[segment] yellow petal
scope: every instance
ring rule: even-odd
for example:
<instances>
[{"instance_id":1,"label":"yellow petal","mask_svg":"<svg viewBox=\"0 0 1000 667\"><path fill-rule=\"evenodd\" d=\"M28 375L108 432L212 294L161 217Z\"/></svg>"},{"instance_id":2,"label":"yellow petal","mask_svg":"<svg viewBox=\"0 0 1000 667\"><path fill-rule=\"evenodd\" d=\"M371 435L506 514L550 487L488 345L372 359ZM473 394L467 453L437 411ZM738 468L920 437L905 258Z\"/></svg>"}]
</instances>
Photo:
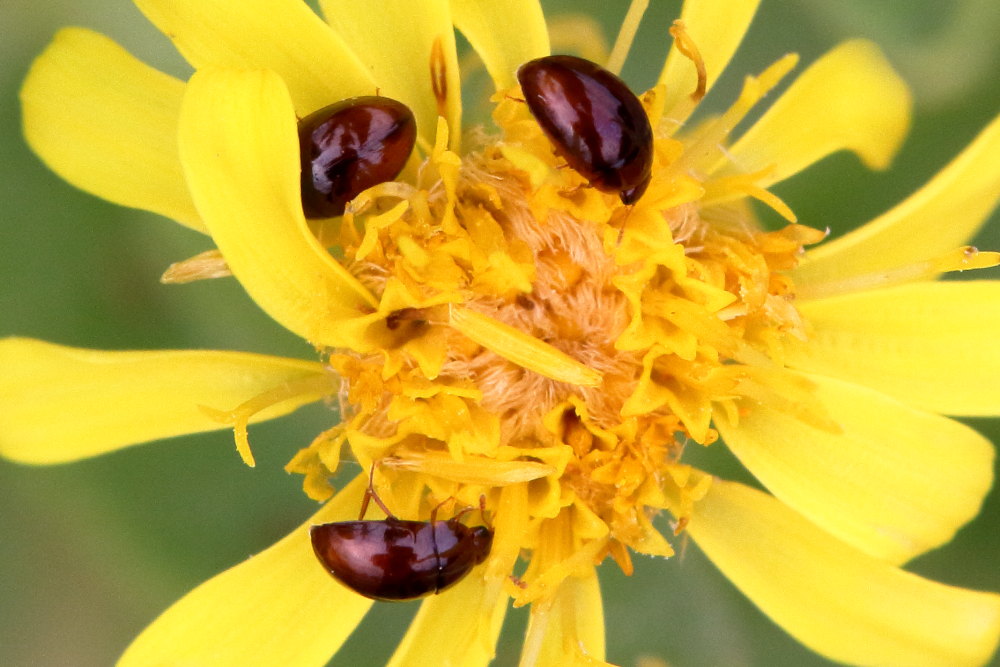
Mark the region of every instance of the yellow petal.
<instances>
[{"instance_id":1,"label":"yellow petal","mask_svg":"<svg viewBox=\"0 0 1000 667\"><path fill-rule=\"evenodd\" d=\"M600 589L595 568L589 567L583 576L570 576L564 579L552 597L532 604L530 619L520 663L540 667L594 667L604 665L605 641L603 608Z\"/></svg>"},{"instance_id":2,"label":"yellow petal","mask_svg":"<svg viewBox=\"0 0 1000 667\"><path fill-rule=\"evenodd\" d=\"M459 665L466 667L489 664L495 654L495 646L504 618L508 600L506 595L497 596L488 607L483 608L488 586L478 568L454 587L423 602L409 629L388 664L392 667L435 665Z\"/></svg>"},{"instance_id":3,"label":"yellow petal","mask_svg":"<svg viewBox=\"0 0 1000 667\"><path fill-rule=\"evenodd\" d=\"M603 63L608 60L610 49L603 26L595 16L581 13L561 13L547 18L548 31L552 50L556 53L572 53L596 63Z\"/></svg>"},{"instance_id":4,"label":"yellow petal","mask_svg":"<svg viewBox=\"0 0 1000 667\"><path fill-rule=\"evenodd\" d=\"M84 29L70 28L60 31L45 51L36 59L20 92L25 135L30 146L51 169L78 188L115 203L158 213L199 231L205 231L186 187L179 159L176 135L177 119L183 93L183 83L142 63L105 36Z\"/></svg>"},{"instance_id":5,"label":"yellow petal","mask_svg":"<svg viewBox=\"0 0 1000 667\"><path fill-rule=\"evenodd\" d=\"M461 111L460 82L454 35L448 0L382 0L376 4L354 0L319 0L327 20L344 42L356 53L362 54L381 95L396 99L408 106L416 117L418 133L430 147L434 144L438 114L447 117L452 140L461 136ZM440 109L435 94L435 86L442 87L443 103Z\"/></svg>"},{"instance_id":6,"label":"yellow petal","mask_svg":"<svg viewBox=\"0 0 1000 667\"><path fill-rule=\"evenodd\" d=\"M721 414L715 424L728 446L746 467L778 498L847 543L878 558L898 564L950 540L957 529L976 515L992 483L993 449L990 443L973 429L949 419L909 407L870 389L830 378L809 375L818 397L842 432L832 432L808 425L786 412L756 404L735 424Z\"/></svg>"},{"instance_id":7,"label":"yellow petal","mask_svg":"<svg viewBox=\"0 0 1000 667\"><path fill-rule=\"evenodd\" d=\"M911 405L931 411L956 415L1000 416L1000 350L996 344L1000 323L1000 282L984 281L910 284L801 303L798 307L813 329L808 341L788 340L786 364L815 373L833 376L876 389Z\"/></svg>"},{"instance_id":8,"label":"yellow petal","mask_svg":"<svg viewBox=\"0 0 1000 667\"><path fill-rule=\"evenodd\" d=\"M246 353L202 351L146 351L110 352L67 347L25 338L0 339L0 451L5 457L34 464L66 462L157 439L228 427L207 417L199 405L229 409L275 387L287 383L324 377L322 364ZM277 403L254 416L252 422L281 416L320 398L323 394L313 391Z\"/></svg>"},{"instance_id":9,"label":"yellow petal","mask_svg":"<svg viewBox=\"0 0 1000 667\"><path fill-rule=\"evenodd\" d=\"M1000 639L1000 596L957 588L926 580L860 553L827 534L772 497L739 484L716 480L706 497L696 504L687 530L716 566L771 619L808 647L837 662L861 665L906 665L910 667L981 665L989 659Z\"/></svg>"},{"instance_id":10,"label":"yellow petal","mask_svg":"<svg viewBox=\"0 0 1000 667\"><path fill-rule=\"evenodd\" d=\"M493 0L486 2L479 0L450 0L454 23L479 55L498 90L504 90L516 85L515 72L520 65L532 59L549 55L549 42L547 29L539 0Z\"/></svg>"},{"instance_id":11,"label":"yellow petal","mask_svg":"<svg viewBox=\"0 0 1000 667\"><path fill-rule=\"evenodd\" d=\"M768 176L757 184L764 187L789 177L833 152L846 149L854 151L869 168L880 169L887 167L908 130L911 104L911 97L904 83L875 45L863 40L853 40L838 46L810 66L775 103L730 149L729 158L742 172L751 173L774 167Z\"/></svg>"},{"instance_id":12,"label":"yellow petal","mask_svg":"<svg viewBox=\"0 0 1000 667\"><path fill-rule=\"evenodd\" d=\"M376 84L358 56L301 0L243 0L236 2L225 0L136 0L135 4L158 29L169 37L183 56L197 69L212 66L242 69L269 69L277 73L286 83L300 117L316 109L348 97L376 94Z\"/></svg>"},{"instance_id":13,"label":"yellow petal","mask_svg":"<svg viewBox=\"0 0 1000 667\"><path fill-rule=\"evenodd\" d=\"M707 92L722 74L743 38L754 16L760 0L688 0L684 4L680 19L684 22L685 30L696 46L704 61L707 72ZM664 111L666 117L679 122L685 121L696 105L688 98L696 89L698 83L696 69L690 60L675 48L671 49L657 82L666 84Z\"/></svg>"},{"instance_id":14,"label":"yellow petal","mask_svg":"<svg viewBox=\"0 0 1000 667\"><path fill-rule=\"evenodd\" d=\"M181 157L194 199L208 228L232 272L259 306L279 323L317 345L342 346L348 344L344 322L374 311L378 304L365 288L323 248L311 233L301 210L298 143L295 115L281 78L269 71L203 70L192 77L183 103L180 125Z\"/></svg>"},{"instance_id":15,"label":"yellow petal","mask_svg":"<svg viewBox=\"0 0 1000 667\"><path fill-rule=\"evenodd\" d=\"M980 229L1000 197L1000 116L985 128L967 148L923 187L897 206L860 228L808 252L803 262L793 273L796 284L811 285L840 280L846 277L880 272L933 258L965 244Z\"/></svg>"},{"instance_id":16,"label":"yellow petal","mask_svg":"<svg viewBox=\"0 0 1000 667\"><path fill-rule=\"evenodd\" d=\"M355 518L367 480L367 475L360 475L311 518L273 546L202 584L173 605L142 632L121 658L120 667L158 665L325 665L359 623L373 602L336 583L314 556L309 533L311 525Z\"/></svg>"}]
</instances>

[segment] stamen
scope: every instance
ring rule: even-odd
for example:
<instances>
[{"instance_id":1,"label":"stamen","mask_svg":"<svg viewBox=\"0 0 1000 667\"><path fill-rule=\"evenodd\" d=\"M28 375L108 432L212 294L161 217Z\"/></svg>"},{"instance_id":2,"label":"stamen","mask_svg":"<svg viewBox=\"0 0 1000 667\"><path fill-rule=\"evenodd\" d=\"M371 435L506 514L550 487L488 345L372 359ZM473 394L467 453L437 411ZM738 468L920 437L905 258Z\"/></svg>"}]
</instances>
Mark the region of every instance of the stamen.
<instances>
[{"instance_id":1,"label":"stamen","mask_svg":"<svg viewBox=\"0 0 1000 667\"><path fill-rule=\"evenodd\" d=\"M635 35L642 18L649 4L649 0L632 0L619 32L614 46L605 68L615 74L619 74L634 40Z\"/></svg>"},{"instance_id":2,"label":"stamen","mask_svg":"<svg viewBox=\"0 0 1000 667\"><path fill-rule=\"evenodd\" d=\"M673 122L672 132L683 126L683 121L690 116L707 91L707 69L699 50L694 41L687 32L685 23L679 19L674 21L669 31L674 39L672 48L676 48L682 55L690 60L695 67L697 82L693 91L686 97L680 97L680 91L675 95L671 90L671 97L676 100L665 112L664 120Z\"/></svg>"},{"instance_id":3,"label":"stamen","mask_svg":"<svg viewBox=\"0 0 1000 667\"><path fill-rule=\"evenodd\" d=\"M674 46L693 63L696 69L698 82L695 89L690 95L691 102L696 104L704 98L707 88L707 72L705 63L695 43L686 31L684 22L677 18L668 31L674 39Z\"/></svg>"}]
</instances>

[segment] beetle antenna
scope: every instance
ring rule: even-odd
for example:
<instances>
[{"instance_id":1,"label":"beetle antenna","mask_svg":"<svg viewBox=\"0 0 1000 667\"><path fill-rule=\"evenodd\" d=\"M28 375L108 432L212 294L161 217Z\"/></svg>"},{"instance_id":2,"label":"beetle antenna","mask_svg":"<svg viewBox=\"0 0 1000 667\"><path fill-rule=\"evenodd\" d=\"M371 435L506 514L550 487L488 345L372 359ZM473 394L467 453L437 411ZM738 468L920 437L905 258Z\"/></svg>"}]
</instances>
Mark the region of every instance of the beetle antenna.
<instances>
[{"instance_id":1,"label":"beetle antenna","mask_svg":"<svg viewBox=\"0 0 1000 667\"><path fill-rule=\"evenodd\" d=\"M627 222L633 207L631 204L627 204L619 210L623 210L625 212L620 215L620 225L616 245L616 247L621 245L623 238ZM619 211L615 211L616 215Z\"/></svg>"},{"instance_id":2,"label":"beetle antenna","mask_svg":"<svg viewBox=\"0 0 1000 667\"><path fill-rule=\"evenodd\" d=\"M487 528L491 531L495 530L494 529L492 518L487 518L486 503L486 498L485 494L481 494L480 499L479 507L481 514L482 519Z\"/></svg>"}]
</instances>

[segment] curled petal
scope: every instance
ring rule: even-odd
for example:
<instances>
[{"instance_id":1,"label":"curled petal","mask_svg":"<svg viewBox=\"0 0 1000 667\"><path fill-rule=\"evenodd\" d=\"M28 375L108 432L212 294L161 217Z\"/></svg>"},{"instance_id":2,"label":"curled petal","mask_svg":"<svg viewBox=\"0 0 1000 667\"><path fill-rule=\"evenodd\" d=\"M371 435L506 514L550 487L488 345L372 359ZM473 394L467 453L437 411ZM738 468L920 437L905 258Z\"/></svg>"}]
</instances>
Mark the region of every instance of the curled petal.
<instances>
[{"instance_id":1,"label":"curled petal","mask_svg":"<svg viewBox=\"0 0 1000 667\"><path fill-rule=\"evenodd\" d=\"M0 454L25 463L44 464L66 462L157 439L224 428L228 426L210 418L200 406L230 409L278 386L323 378L326 371L317 363L245 353L202 351L101 351L67 347L25 338L0 339ZM255 422L288 414L302 405L322 398L323 392L312 389L271 405L250 418Z\"/></svg>"},{"instance_id":2,"label":"curled petal","mask_svg":"<svg viewBox=\"0 0 1000 667\"><path fill-rule=\"evenodd\" d=\"M313 553L309 532L310 525L354 519L367 483L367 475L360 475L309 520L271 547L202 584L173 605L141 633L118 662L122 667L172 664L253 665L325 665L358 624L373 602L342 586L328 575Z\"/></svg>"},{"instance_id":3,"label":"curled petal","mask_svg":"<svg viewBox=\"0 0 1000 667\"><path fill-rule=\"evenodd\" d=\"M772 497L740 484L716 480L706 497L696 504L687 530L716 566L767 615L803 644L834 661L859 665L894 665L951 667L984 664L995 651L1000 635L1000 596L948 586L918 577L850 548Z\"/></svg>"}]
</instances>

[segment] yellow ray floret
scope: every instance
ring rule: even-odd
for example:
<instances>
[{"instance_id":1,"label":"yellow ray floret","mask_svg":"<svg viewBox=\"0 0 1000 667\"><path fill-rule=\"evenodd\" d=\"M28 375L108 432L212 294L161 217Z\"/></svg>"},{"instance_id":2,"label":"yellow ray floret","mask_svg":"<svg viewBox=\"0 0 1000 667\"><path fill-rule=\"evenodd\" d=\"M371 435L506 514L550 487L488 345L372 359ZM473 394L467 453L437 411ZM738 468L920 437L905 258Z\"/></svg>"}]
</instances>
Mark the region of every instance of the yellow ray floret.
<instances>
[{"instance_id":1,"label":"yellow ray floret","mask_svg":"<svg viewBox=\"0 0 1000 667\"><path fill-rule=\"evenodd\" d=\"M179 51L195 69L217 67L239 69L268 69L279 75L289 90L296 111L300 117L340 99L362 95L373 95L378 85L365 64L307 5L297 0L244 0L235 4L226 0L136 0L136 5L155 26L172 40Z\"/></svg>"},{"instance_id":2,"label":"yellow ray floret","mask_svg":"<svg viewBox=\"0 0 1000 667\"><path fill-rule=\"evenodd\" d=\"M331 392L332 385L320 363L251 354L202 351L145 351L109 352L66 347L29 339L9 338L0 340L0 419L4 426L0 434L0 451L4 456L29 463L53 463L70 461L157 439L219 429L228 426L208 417L198 406L230 407L289 384L306 383L301 390L274 401L249 419L259 421L284 415Z\"/></svg>"},{"instance_id":3,"label":"yellow ray floret","mask_svg":"<svg viewBox=\"0 0 1000 667\"><path fill-rule=\"evenodd\" d=\"M498 0L483 4L477 0L451 0L450 4L455 25L463 34L482 59L494 83L497 90L505 90L515 85L515 71L520 65L529 60L549 54L549 44L548 33L541 7L537 0Z\"/></svg>"},{"instance_id":4,"label":"yellow ray floret","mask_svg":"<svg viewBox=\"0 0 1000 667\"><path fill-rule=\"evenodd\" d=\"M742 171L753 172L770 167L775 169L759 184L765 187L789 177L834 151L845 149L854 151L870 168L886 168L908 129L912 102L908 88L874 44L858 40L842 44L811 65L774 104L729 150L729 159Z\"/></svg>"},{"instance_id":5,"label":"yellow ray floret","mask_svg":"<svg viewBox=\"0 0 1000 667\"><path fill-rule=\"evenodd\" d=\"M705 498L696 504L687 531L725 575L777 623L805 645L835 661L863 665L908 665L926 667L976 666L988 660L1000 638L1000 596L947 586L912 575L849 547L770 496L740 484L716 481Z\"/></svg>"},{"instance_id":6,"label":"yellow ray floret","mask_svg":"<svg viewBox=\"0 0 1000 667\"><path fill-rule=\"evenodd\" d=\"M85 29L71 28L60 31L43 54L36 59L21 90L25 136L32 149L58 174L76 186L112 202L159 213L195 230L205 231L186 186L178 154L177 120L184 88L183 83L140 62L110 39Z\"/></svg>"},{"instance_id":7,"label":"yellow ray floret","mask_svg":"<svg viewBox=\"0 0 1000 667\"><path fill-rule=\"evenodd\" d=\"M819 283L842 281L852 276L871 274L896 269L937 257L969 242L1000 199L1000 118L997 118L957 157L914 194L890 210L858 229L809 251L801 265L793 273L796 282L808 288Z\"/></svg>"},{"instance_id":8,"label":"yellow ray floret","mask_svg":"<svg viewBox=\"0 0 1000 667\"><path fill-rule=\"evenodd\" d=\"M1000 416L1000 348L996 344L1000 323L1000 283L993 281L953 281L949 282L923 282L855 293L804 303L799 307L813 329L808 341L789 341L786 363L797 368L836 377L876 389L916 407L951 415Z\"/></svg>"},{"instance_id":9,"label":"yellow ray floret","mask_svg":"<svg viewBox=\"0 0 1000 667\"><path fill-rule=\"evenodd\" d=\"M754 406L736 425L721 417L715 423L729 447L775 496L845 541L883 560L900 563L950 540L958 528L977 514L992 481L993 449L990 442L969 427L935 414L922 412L863 387L819 376L811 376L815 393L839 428L838 432L824 431L765 405Z\"/></svg>"}]
</instances>

